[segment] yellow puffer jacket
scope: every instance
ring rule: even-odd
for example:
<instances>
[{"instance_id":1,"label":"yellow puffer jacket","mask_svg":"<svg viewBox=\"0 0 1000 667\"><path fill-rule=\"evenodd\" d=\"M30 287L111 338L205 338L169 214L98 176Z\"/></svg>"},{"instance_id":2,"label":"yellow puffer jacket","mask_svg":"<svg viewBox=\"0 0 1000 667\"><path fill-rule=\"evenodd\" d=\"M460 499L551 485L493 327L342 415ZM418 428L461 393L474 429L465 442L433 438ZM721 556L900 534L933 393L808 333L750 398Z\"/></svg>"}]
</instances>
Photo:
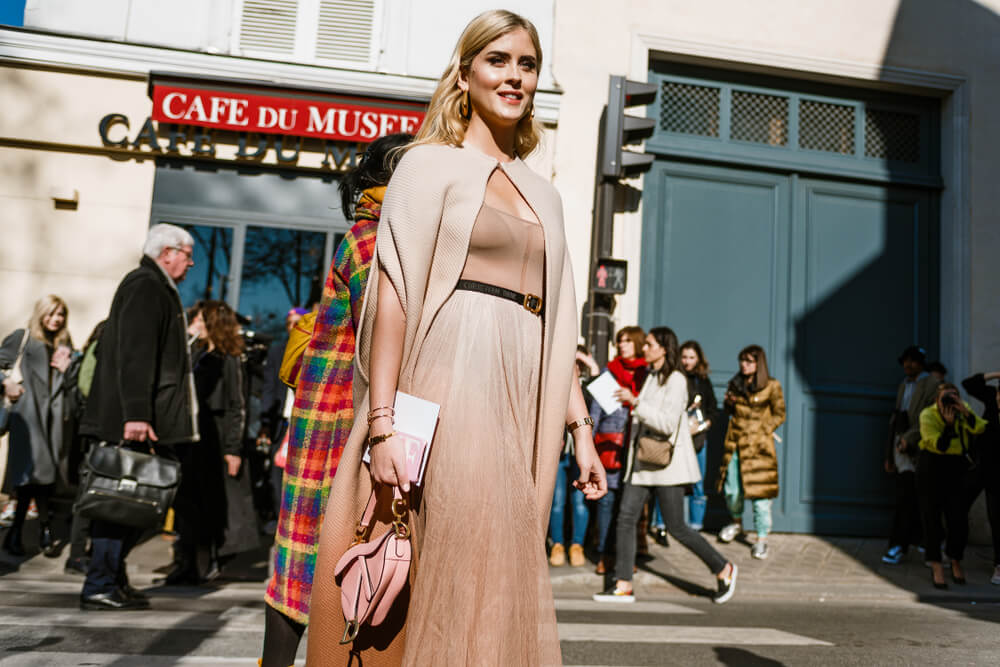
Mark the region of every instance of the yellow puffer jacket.
<instances>
[{"instance_id":1,"label":"yellow puffer jacket","mask_svg":"<svg viewBox=\"0 0 1000 667\"><path fill-rule=\"evenodd\" d=\"M724 486L727 469L733 453L738 447L741 476L745 497L749 499L776 498L779 492L778 466L774 434L776 429L785 421L786 407L780 382L772 377L762 389L748 396L736 395L733 401L726 401L726 409L731 414L724 444L724 450L717 487L720 494Z\"/></svg>"}]
</instances>

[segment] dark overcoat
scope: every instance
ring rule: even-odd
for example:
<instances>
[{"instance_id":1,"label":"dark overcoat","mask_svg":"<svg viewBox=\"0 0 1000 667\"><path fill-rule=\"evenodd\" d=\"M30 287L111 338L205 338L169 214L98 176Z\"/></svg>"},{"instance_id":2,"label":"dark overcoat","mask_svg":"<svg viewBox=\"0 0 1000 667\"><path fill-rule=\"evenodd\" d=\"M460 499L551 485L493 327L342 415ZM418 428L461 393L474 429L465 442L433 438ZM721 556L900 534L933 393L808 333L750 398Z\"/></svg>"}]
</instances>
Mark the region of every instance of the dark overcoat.
<instances>
[{"instance_id":1,"label":"dark overcoat","mask_svg":"<svg viewBox=\"0 0 1000 667\"><path fill-rule=\"evenodd\" d=\"M108 318L100 339L96 369L80 430L82 434L110 442L120 442L126 421L150 422L162 446L199 440L191 363L187 345L186 322L179 294L174 284L152 258L144 255L139 267L125 276L115 293Z\"/></svg>"},{"instance_id":2,"label":"dark overcoat","mask_svg":"<svg viewBox=\"0 0 1000 667\"><path fill-rule=\"evenodd\" d=\"M717 487L720 494L724 487L728 466L734 451L738 451L744 496L749 499L776 498L779 492L778 463L775 442L775 431L785 420L786 408L781 383L772 377L760 391L733 394L733 400L726 400L725 408L731 414L724 444L724 450Z\"/></svg>"},{"instance_id":3,"label":"dark overcoat","mask_svg":"<svg viewBox=\"0 0 1000 667\"><path fill-rule=\"evenodd\" d=\"M181 448L182 485L177 502L184 504L189 515L194 517L200 542L210 540L219 546L219 555L230 555L259 547L260 538L248 467L242 464L238 476L232 477L227 473L224 455L242 456L246 415L242 362L238 357L217 352L198 351L194 355L194 373L199 405L199 421L200 443Z\"/></svg>"},{"instance_id":4,"label":"dark overcoat","mask_svg":"<svg viewBox=\"0 0 1000 667\"><path fill-rule=\"evenodd\" d=\"M9 424L9 452L4 487L7 491L26 484L52 484L56 482L63 450L65 407L64 377L62 372L50 366L50 348L42 341L28 337L21 363L24 393L12 407ZM9 375L16 360L23 336L30 335L22 328L5 337L0 350L0 382Z\"/></svg>"}]
</instances>

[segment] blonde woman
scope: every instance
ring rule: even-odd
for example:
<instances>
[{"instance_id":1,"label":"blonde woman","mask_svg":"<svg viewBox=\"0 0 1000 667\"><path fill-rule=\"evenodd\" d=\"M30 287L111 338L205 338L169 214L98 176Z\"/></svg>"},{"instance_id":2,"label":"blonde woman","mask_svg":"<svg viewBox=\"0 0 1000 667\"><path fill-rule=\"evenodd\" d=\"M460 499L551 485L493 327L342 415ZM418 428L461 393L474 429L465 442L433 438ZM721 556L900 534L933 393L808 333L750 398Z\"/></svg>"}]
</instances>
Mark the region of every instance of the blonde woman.
<instances>
[{"instance_id":1,"label":"blonde woman","mask_svg":"<svg viewBox=\"0 0 1000 667\"><path fill-rule=\"evenodd\" d=\"M511 665L560 664L560 648L544 550L545 527L565 428L573 431L580 477L573 483L591 500L606 493L606 480L594 448L590 420L579 384L575 382L576 306L558 193L521 161L540 141L532 106L543 56L535 27L521 16L500 10L483 13L466 27L430 104L424 124L399 163L386 191L357 346L354 386L356 420L338 467L324 521L312 595L307 664L346 665L354 654L356 665ZM414 555L408 587L383 625L363 628L352 644L340 646L345 622L332 568L349 545L373 482L384 502L397 485L410 502ZM422 487L414 494L405 472L402 443L393 434L392 406L397 389L440 404L440 419ZM371 445L371 467L361 464L362 452ZM372 531L377 537L386 529L383 522ZM380 504L381 521L392 517Z\"/></svg>"},{"instance_id":2,"label":"blonde woman","mask_svg":"<svg viewBox=\"0 0 1000 667\"><path fill-rule=\"evenodd\" d=\"M6 397L14 402L9 423L9 455L4 487L14 489L18 502L13 522L3 542L4 550L17 557L25 553L22 540L23 527L31 499L35 500L38 509L40 529L39 545L46 556L56 556L49 524L49 500L55 485L60 457L62 453L64 404L63 377L71 361L72 344L67 327L68 308L62 298L49 294L36 303L27 329L19 329L7 336L0 347L0 377ZM11 375L23 346L20 361L21 383Z\"/></svg>"}]
</instances>

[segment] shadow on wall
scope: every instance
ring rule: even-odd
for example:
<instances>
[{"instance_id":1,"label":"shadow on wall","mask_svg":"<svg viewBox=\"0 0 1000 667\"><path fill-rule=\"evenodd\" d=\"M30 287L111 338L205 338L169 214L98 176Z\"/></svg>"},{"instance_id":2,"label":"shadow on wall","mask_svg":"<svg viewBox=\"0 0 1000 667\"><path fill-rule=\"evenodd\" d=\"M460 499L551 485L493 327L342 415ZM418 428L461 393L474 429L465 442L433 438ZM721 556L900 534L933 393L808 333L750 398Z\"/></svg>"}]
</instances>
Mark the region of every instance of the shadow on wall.
<instances>
[{"instance_id":1,"label":"shadow on wall","mask_svg":"<svg viewBox=\"0 0 1000 667\"><path fill-rule=\"evenodd\" d=\"M927 348L930 360L939 357L942 339L954 324L967 330L971 322L955 323L946 320L948 312L941 289L941 271L948 272L948 260L942 251L941 201L951 196L946 175L945 192L901 186L877 187L852 184L802 184L810 253L813 243L823 243L826 264L832 266L860 248L870 249L869 258L844 280L816 298L807 293L807 310L796 317L792 354L803 400L799 406L803 436L811 432L813 461L803 460L803 483L811 471L809 510L816 532L843 531L850 502L861 504L871 516L856 521L857 534L888 535L895 482L881 469L888 438L888 419L902 374L895 358L906 346L916 343ZM998 51L994 45L1000 41L1000 16L975 2L936 3L931 0L901 0L883 61L884 67L914 66L914 54L920 53L924 63L953 63L965 57L967 70L942 72L975 78L974 87L990 85L983 71L975 72L973 58ZM888 155L905 156L913 151L890 126L877 127ZM970 583L982 584L987 577L986 548L972 548L966 560L978 569L968 571ZM943 597L921 592L921 601L950 606L963 601L960 587ZM983 512L973 512L973 541L988 541L990 536ZM820 290L822 276L807 273L805 291ZM943 364L962 373L969 360L943 358ZM876 572L885 567L873 559L857 559ZM976 141L970 146L951 147L960 156L976 149ZM885 161L894 178L902 161ZM960 276L945 275L944 282L953 284ZM913 548L908 558L916 562L920 556ZM906 587L913 583L896 580L894 584ZM871 489L859 498L857 488ZM800 438L789 432L788 439L794 443ZM963 377L950 375L949 380L958 383ZM927 584L919 574L919 591ZM976 126L969 136L980 136ZM966 613L977 615L974 606Z\"/></svg>"}]
</instances>

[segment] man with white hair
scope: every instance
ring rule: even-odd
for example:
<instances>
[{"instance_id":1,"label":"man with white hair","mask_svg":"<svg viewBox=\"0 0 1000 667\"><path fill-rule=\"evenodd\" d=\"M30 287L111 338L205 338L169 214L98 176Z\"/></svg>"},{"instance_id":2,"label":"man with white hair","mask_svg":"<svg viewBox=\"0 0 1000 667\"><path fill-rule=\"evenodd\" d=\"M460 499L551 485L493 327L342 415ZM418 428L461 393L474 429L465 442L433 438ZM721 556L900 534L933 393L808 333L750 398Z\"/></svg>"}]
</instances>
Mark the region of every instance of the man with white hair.
<instances>
[{"instance_id":1,"label":"man with white hair","mask_svg":"<svg viewBox=\"0 0 1000 667\"><path fill-rule=\"evenodd\" d=\"M125 276L116 291L101 339L91 391L79 432L105 442L141 443L144 450L153 447L158 454L170 456L171 445L198 441L197 408L191 362L187 345L187 325L181 299L176 286L194 263L192 257L194 240L186 230L172 225L158 224L149 229L139 267ZM139 529L95 519L91 524L92 556L80 600L81 610L119 610L148 608L149 600L127 583L125 559L142 534Z\"/></svg>"}]
</instances>

